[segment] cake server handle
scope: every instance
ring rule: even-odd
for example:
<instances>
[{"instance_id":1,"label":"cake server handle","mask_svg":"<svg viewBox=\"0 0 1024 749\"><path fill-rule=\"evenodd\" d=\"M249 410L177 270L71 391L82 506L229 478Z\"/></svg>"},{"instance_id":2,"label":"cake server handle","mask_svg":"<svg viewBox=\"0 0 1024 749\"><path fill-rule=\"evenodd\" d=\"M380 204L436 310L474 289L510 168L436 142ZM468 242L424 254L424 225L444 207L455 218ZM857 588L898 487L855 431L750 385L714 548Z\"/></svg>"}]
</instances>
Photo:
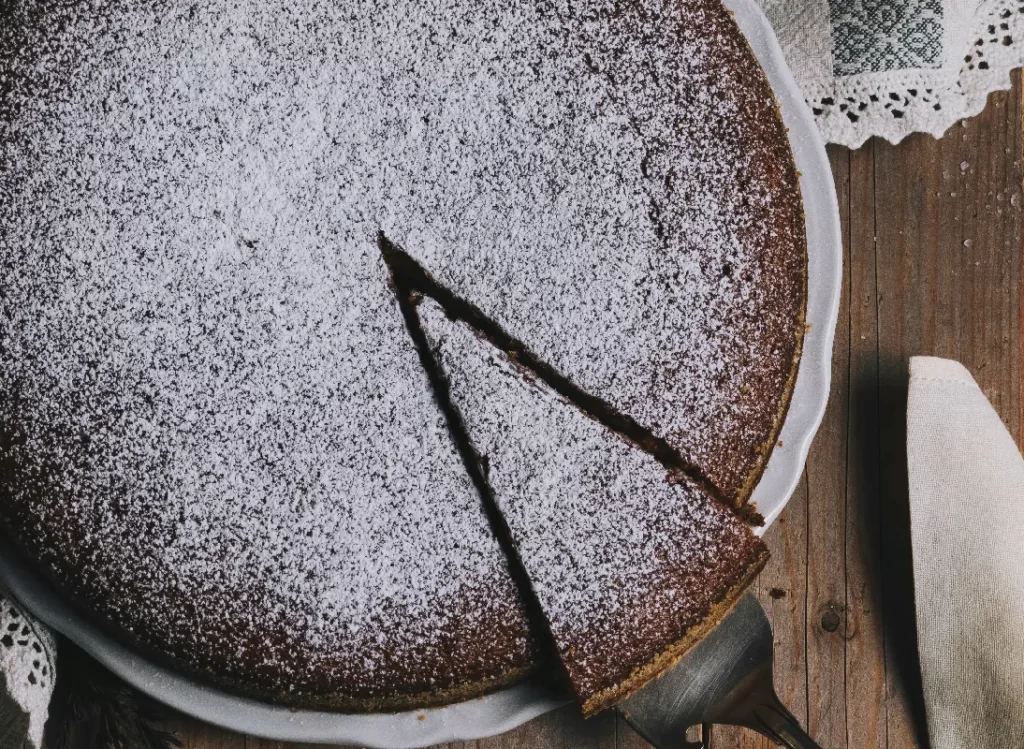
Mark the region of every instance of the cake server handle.
<instances>
[{"instance_id":1,"label":"cake server handle","mask_svg":"<svg viewBox=\"0 0 1024 749\"><path fill-rule=\"evenodd\" d=\"M709 722L742 726L758 732L788 749L822 749L801 727L797 719L783 704L774 689L771 664L762 664L749 676L733 694L731 699L727 700L709 715Z\"/></svg>"},{"instance_id":2,"label":"cake server handle","mask_svg":"<svg viewBox=\"0 0 1024 749\"><path fill-rule=\"evenodd\" d=\"M773 693L770 700L763 702L752 707L749 718L743 723L748 727L761 733L781 745L790 749L822 749L801 727L796 718L787 710Z\"/></svg>"}]
</instances>

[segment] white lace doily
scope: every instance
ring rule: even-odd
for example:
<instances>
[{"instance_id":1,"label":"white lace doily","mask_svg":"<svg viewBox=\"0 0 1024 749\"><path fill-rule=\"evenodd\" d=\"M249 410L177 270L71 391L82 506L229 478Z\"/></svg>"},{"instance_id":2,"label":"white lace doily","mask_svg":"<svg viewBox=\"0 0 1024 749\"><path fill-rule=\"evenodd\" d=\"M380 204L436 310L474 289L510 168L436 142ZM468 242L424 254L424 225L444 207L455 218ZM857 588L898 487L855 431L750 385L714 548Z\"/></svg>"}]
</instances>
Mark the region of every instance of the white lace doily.
<instances>
[{"instance_id":1,"label":"white lace doily","mask_svg":"<svg viewBox=\"0 0 1024 749\"><path fill-rule=\"evenodd\" d=\"M55 643L49 631L24 612L0 582L0 734L4 748L40 747L55 677ZM28 716L27 736L19 737L19 743L11 744L11 733L24 724L23 714ZM8 736L2 736L6 729Z\"/></svg>"},{"instance_id":2,"label":"white lace doily","mask_svg":"<svg viewBox=\"0 0 1024 749\"><path fill-rule=\"evenodd\" d=\"M1024 65L1024 0L759 0L775 29L787 60L817 120L825 141L856 148L874 134L896 143L912 132L927 132L939 138L953 123L982 111L991 91L1010 88L1010 70Z\"/></svg>"}]
</instances>

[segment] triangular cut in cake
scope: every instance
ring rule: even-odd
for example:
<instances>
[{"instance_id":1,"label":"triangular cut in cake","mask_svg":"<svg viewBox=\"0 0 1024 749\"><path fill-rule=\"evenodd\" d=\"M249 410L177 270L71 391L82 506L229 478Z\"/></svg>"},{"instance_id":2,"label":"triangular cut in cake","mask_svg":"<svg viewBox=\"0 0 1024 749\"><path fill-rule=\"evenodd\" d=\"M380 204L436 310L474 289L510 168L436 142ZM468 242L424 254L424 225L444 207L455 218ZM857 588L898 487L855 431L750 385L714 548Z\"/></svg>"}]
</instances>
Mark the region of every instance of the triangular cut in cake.
<instances>
[{"instance_id":1,"label":"triangular cut in cake","mask_svg":"<svg viewBox=\"0 0 1024 749\"><path fill-rule=\"evenodd\" d=\"M682 472L704 488L723 503L732 507L753 525L763 525L763 519L753 504L736 504L734 495L728 491L723 491L701 467L686 459L677 447L641 424L628 413L616 408L606 400L582 388L570 378L534 353L524 342L515 338L496 321L474 305L437 281L432 274L402 248L390 241L382 232L378 234L378 243L395 285L400 288L398 296L419 295L435 298L449 314L465 322L549 386L554 391L614 432L621 434L669 468Z\"/></svg>"},{"instance_id":2,"label":"triangular cut in cake","mask_svg":"<svg viewBox=\"0 0 1024 749\"><path fill-rule=\"evenodd\" d=\"M768 559L767 549L746 523L685 474L671 475L655 457L593 418L465 322L453 318L429 296L415 304L421 332L440 374L439 399L448 407L454 429L466 440L485 484L484 499L495 507L504 526L501 530L532 590L585 715L593 714L618 702L663 672L721 620Z\"/></svg>"}]
</instances>

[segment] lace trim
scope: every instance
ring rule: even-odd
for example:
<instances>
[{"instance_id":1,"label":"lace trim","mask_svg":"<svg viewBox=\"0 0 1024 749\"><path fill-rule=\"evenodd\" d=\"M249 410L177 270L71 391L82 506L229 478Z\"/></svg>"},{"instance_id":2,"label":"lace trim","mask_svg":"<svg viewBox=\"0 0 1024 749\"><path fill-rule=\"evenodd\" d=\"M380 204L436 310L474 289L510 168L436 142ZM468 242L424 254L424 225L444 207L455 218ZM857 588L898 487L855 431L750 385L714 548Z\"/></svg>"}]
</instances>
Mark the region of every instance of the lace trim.
<instances>
[{"instance_id":1,"label":"lace trim","mask_svg":"<svg viewBox=\"0 0 1024 749\"><path fill-rule=\"evenodd\" d=\"M30 717L29 741L35 746L40 745L55 677L55 645L51 636L43 627L23 613L19 607L0 585L0 671L5 677L6 686L14 700Z\"/></svg>"},{"instance_id":2,"label":"lace trim","mask_svg":"<svg viewBox=\"0 0 1024 749\"><path fill-rule=\"evenodd\" d=\"M941 70L900 70L809 83L804 92L825 141L856 148L874 134L896 143L913 132L927 132L938 138L956 121L978 114L984 108L989 92L1011 88L1010 71L1024 64L1024 0L986 0L979 5L970 48L965 51L962 66L955 80L947 80L948 73Z\"/></svg>"}]
</instances>

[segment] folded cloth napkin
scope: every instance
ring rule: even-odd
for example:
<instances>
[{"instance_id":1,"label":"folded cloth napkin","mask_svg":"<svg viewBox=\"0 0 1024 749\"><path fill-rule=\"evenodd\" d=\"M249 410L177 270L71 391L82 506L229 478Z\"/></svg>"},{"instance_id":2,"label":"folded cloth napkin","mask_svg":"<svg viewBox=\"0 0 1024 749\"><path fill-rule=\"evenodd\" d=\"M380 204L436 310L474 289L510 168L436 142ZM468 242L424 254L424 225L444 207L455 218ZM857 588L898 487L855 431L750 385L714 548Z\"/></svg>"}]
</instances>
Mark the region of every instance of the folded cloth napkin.
<instances>
[{"instance_id":1,"label":"folded cloth napkin","mask_svg":"<svg viewBox=\"0 0 1024 749\"><path fill-rule=\"evenodd\" d=\"M913 559L919 651L928 727L933 749L979 748L994 749L1024 747L1024 569L1024 460L1008 431L968 371L956 361L919 356L911 360L908 411L908 459Z\"/></svg>"},{"instance_id":2,"label":"folded cloth napkin","mask_svg":"<svg viewBox=\"0 0 1024 749\"><path fill-rule=\"evenodd\" d=\"M22 610L0 581L0 749L36 749L40 746L55 678L53 654L56 648L49 631Z\"/></svg>"},{"instance_id":3,"label":"folded cloth napkin","mask_svg":"<svg viewBox=\"0 0 1024 749\"><path fill-rule=\"evenodd\" d=\"M896 143L912 132L926 132L938 137L957 121L981 112L991 91L1010 88L1010 70L1024 65L1024 0L758 0L774 26L785 56L826 141L856 148L874 134Z\"/></svg>"}]
</instances>

